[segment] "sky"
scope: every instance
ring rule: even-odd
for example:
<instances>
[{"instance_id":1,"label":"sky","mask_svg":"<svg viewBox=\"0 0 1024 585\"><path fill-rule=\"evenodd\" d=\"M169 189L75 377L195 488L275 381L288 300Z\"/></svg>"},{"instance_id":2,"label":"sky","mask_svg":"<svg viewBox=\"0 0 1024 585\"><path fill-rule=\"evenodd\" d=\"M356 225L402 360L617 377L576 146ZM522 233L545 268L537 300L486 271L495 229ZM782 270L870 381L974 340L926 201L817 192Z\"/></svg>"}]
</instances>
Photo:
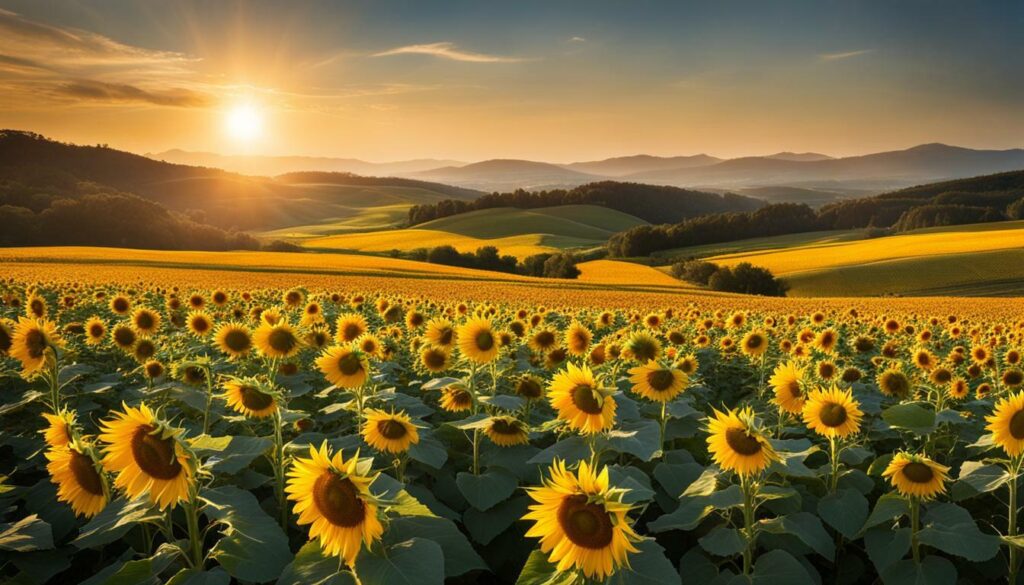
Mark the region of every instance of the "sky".
<instances>
[{"instance_id":1,"label":"sky","mask_svg":"<svg viewBox=\"0 0 1024 585\"><path fill-rule=\"evenodd\" d=\"M110 0L100 1L0 0L0 128L31 130L59 140L110 146L142 153L173 149L239 154L338 156L380 161L430 157L465 161L512 158L568 162L634 154L744 156L784 151L819 152L840 156L904 148L930 142L999 149L1024 146L1024 1L945 0L671 1L374 1L357 2L296 0L273 2Z\"/></svg>"}]
</instances>

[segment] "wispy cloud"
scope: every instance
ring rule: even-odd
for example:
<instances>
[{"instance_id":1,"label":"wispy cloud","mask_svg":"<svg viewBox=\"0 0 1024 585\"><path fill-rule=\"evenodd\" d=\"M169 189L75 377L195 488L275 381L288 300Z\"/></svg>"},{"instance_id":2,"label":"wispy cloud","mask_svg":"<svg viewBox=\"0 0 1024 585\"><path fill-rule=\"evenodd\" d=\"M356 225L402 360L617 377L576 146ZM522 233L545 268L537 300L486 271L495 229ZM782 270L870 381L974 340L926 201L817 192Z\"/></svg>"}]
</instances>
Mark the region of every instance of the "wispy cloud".
<instances>
[{"instance_id":1,"label":"wispy cloud","mask_svg":"<svg viewBox=\"0 0 1024 585\"><path fill-rule=\"evenodd\" d=\"M824 53L817 55L821 61L834 61L847 59L859 56L873 52L873 49L861 49L852 51L833 53Z\"/></svg>"},{"instance_id":2,"label":"wispy cloud","mask_svg":"<svg viewBox=\"0 0 1024 585\"><path fill-rule=\"evenodd\" d=\"M483 63L508 63L521 62L531 60L518 57L493 55L462 50L451 42L438 42L436 43L409 45L391 49L374 54L373 57L381 57L408 54L418 54L464 62Z\"/></svg>"},{"instance_id":3,"label":"wispy cloud","mask_svg":"<svg viewBox=\"0 0 1024 585\"><path fill-rule=\"evenodd\" d=\"M145 103L162 106L185 107L201 107L211 105L214 101L210 95L184 89L174 89L154 91L146 90L133 85L108 83L90 80L81 80L62 84L55 88L55 93L78 99L87 99L96 101Z\"/></svg>"},{"instance_id":4,"label":"wispy cloud","mask_svg":"<svg viewBox=\"0 0 1024 585\"><path fill-rule=\"evenodd\" d=\"M583 37L579 36L574 36L569 39L568 38L568 42L573 43L583 43L587 41L587 39Z\"/></svg>"}]
</instances>

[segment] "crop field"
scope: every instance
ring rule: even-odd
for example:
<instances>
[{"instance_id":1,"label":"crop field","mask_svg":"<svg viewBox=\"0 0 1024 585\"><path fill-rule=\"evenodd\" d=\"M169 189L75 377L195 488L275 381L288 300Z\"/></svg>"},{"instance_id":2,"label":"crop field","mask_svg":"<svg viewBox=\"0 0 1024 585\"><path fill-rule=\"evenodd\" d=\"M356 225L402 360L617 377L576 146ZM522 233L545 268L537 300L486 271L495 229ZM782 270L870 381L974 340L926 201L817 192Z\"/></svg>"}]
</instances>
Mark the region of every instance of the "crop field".
<instances>
[{"instance_id":1,"label":"crop field","mask_svg":"<svg viewBox=\"0 0 1024 585\"><path fill-rule=\"evenodd\" d=\"M583 264L579 281L553 281L360 255L176 252L74 248L0 249L0 408L1 498L8 522L0 526L0 576L12 583L83 581L89 583L752 583L953 583L1016 580L1020 564L1016 488L1024 450L1023 311L997 299L757 299L690 289L651 267L603 260Z\"/></svg>"}]
</instances>

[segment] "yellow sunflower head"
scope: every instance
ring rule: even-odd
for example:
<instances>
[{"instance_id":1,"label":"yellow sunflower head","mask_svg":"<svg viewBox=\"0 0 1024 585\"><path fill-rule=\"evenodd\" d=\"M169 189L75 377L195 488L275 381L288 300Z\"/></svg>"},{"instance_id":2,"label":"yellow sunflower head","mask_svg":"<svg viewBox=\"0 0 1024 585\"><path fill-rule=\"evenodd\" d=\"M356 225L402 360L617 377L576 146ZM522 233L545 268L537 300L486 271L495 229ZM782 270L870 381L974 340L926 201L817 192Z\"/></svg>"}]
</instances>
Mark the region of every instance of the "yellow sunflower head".
<instances>
[{"instance_id":1,"label":"yellow sunflower head","mask_svg":"<svg viewBox=\"0 0 1024 585\"><path fill-rule=\"evenodd\" d=\"M488 419L484 428L484 432L489 439L498 446L507 447L521 444L525 444L529 442L529 432L528 425L524 422L512 416L493 416Z\"/></svg>"},{"instance_id":2,"label":"yellow sunflower head","mask_svg":"<svg viewBox=\"0 0 1024 585\"><path fill-rule=\"evenodd\" d=\"M769 346L768 338L766 333L762 331L757 330L748 332L742 339L740 345L741 351L745 354L752 357L759 357L765 354Z\"/></svg>"},{"instance_id":3,"label":"yellow sunflower head","mask_svg":"<svg viewBox=\"0 0 1024 585\"><path fill-rule=\"evenodd\" d=\"M223 324L217 328L214 338L215 343L220 350L232 358L237 358L245 355L252 349L253 345L252 333L244 324L233 322Z\"/></svg>"},{"instance_id":4,"label":"yellow sunflower head","mask_svg":"<svg viewBox=\"0 0 1024 585\"><path fill-rule=\"evenodd\" d=\"M1024 450L1024 392L1019 392L1000 399L995 405L993 414L985 417L988 424L985 428L992 434L993 442L1000 447L1011 457L1018 457Z\"/></svg>"},{"instance_id":5,"label":"yellow sunflower head","mask_svg":"<svg viewBox=\"0 0 1024 585\"><path fill-rule=\"evenodd\" d=\"M471 409L473 404L473 395L465 388L458 384L453 384L442 389L439 404L446 411L455 413L467 411Z\"/></svg>"},{"instance_id":6,"label":"yellow sunflower head","mask_svg":"<svg viewBox=\"0 0 1024 585\"><path fill-rule=\"evenodd\" d=\"M131 310L131 302L125 295L119 294L112 298L109 303L109 307L112 312L118 315L125 315Z\"/></svg>"},{"instance_id":7,"label":"yellow sunflower head","mask_svg":"<svg viewBox=\"0 0 1024 585\"><path fill-rule=\"evenodd\" d=\"M357 388L362 386L366 381L369 375L370 367L366 355L353 344L328 347L316 360L316 365L329 381L336 386L344 388Z\"/></svg>"},{"instance_id":8,"label":"yellow sunflower head","mask_svg":"<svg viewBox=\"0 0 1024 585\"><path fill-rule=\"evenodd\" d=\"M891 368L884 371L878 376L877 381L878 388L884 395L892 397L905 398L909 396L911 392L912 386L910 379L907 375L900 370L895 368Z\"/></svg>"},{"instance_id":9,"label":"yellow sunflower head","mask_svg":"<svg viewBox=\"0 0 1024 585\"><path fill-rule=\"evenodd\" d=\"M287 474L288 480L286 490L289 499L295 501L293 511L298 516L297 525L310 525L309 534L310 539L318 538L322 549L326 554L339 557L352 567L362 547L369 548L382 537L384 529L379 517L379 503L369 489L378 474L371 474L372 459L359 459L358 454L346 460L340 451L332 456L325 440L318 450L311 445L308 458L295 457Z\"/></svg>"},{"instance_id":10,"label":"yellow sunflower head","mask_svg":"<svg viewBox=\"0 0 1024 585\"><path fill-rule=\"evenodd\" d=\"M863 414L850 389L842 390L834 385L830 388L813 390L809 393L802 412L804 421L808 428L826 437L833 438L843 438L857 433L860 428L860 422Z\"/></svg>"},{"instance_id":11,"label":"yellow sunflower head","mask_svg":"<svg viewBox=\"0 0 1024 585\"><path fill-rule=\"evenodd\" d=\"M91 518L100 512L105 506L108 500L108 490L107 481L99 469L91 449L81 443L71 443L49 449L45 454L48 462L46 467L52 481L57 487L57 497L59 501L69 504L76 515Z\"/></svg>"},{"instance_id":12,"label":"yellow sunflower head","mask_svg":"<svg viewBox=\"0 0 1024 585\"><path fill-rule=\"evenodd\" d=\"M450 354L445 350L441 348L432 346L426 346L420 351L419 362L422 367L429 372L434 373L442 372L450 368Z\"/></svg>"},{"instance_id":13,"label":"yellow sunflower head","mask_svg":"<svg viewBox=\"0 0 1024 585\"><path fill-rule=\"evenodd\" d=\"M514 390L517 395L527 400L536 400L542 398L544 394L543 380L538 376L527 373L520 376L516 381Z\"/></svg>"},{"instance_id":14,"label":"yellow sunflower head","mask_svg":"<svg viewBox=\"0 0 1024 585\"><path fill-rule=\"evenodd\" d=\"M85 334L85 342L89 345L97 345L103 342L107 329L103 320L96 316L91 316L86 322L84 326Z\"/></svg>"},{"instance_id":15,"label":"yellow sunflower head","mask_svg":"<svg viewBox=\"0 0 1024 585\"><path fill-rule=\"evenodd\" d=\"M374 409L369 409L364 412L363 438L371 446L380 451L397 454L406 452L410 446L419 442L419 434L417 428L412 422L410 417L403 412L391 413Z\"/></svg>"},{"instance_id":16,"label":"yellow sunflower head","mask_svg":"<svg viewBox=\"0 0 1024 585\"><path fill-rule=\"evenodd\" d=\"M273 415L278 409L278 394L254 378L231 378L223 384L223 392L221 396L230 408L243 415L253 418L264 418Z\"/></svg>"},{"instance_id":17,"label":"yellow sunflower head","mask_svg":"<svg viewBox=\"0 0 1024 585\"><path fill-rule=\"evenodd\" d=\"M303 345L302 341L294 328L282 319L275 324L263 323L253 332L253 341L257 348L263 355L273 358L289 358L299 352Z\"/></svg>"},{"instance_id":18,"label":"yellow sunflower head","mask_svg":"<svg viewBox=\"0 0 1024 585\"><path fill-rule=\"evenodd\" d=\"M482 364L492 362L498 355L500 346L497 336L489 320L479 317L470 319L457 328L457 343L462 354L474 362Z\"/></svg>"},{"instance_id":19,"label":"yellow sunflower head","mask_svg":"<svg viewBox=\"0 0 1024 585\"><path fill-rule=\"evenodd\" d=\"M805 381L806 369L798 366L796 362L789 361L777 366L769 380L774 392L773 401L783 411L793 414L801 414L806 397L803 388Z\"/></svg>"},{"instance_id":20,"label":"yellow sunflower head","mask_svg":"<svg viewBox=\"0 0 1024 585\"><path fill-rule=\"evenodd\" d=\"M340 315L336 321L336 333L335 338L340 343L349 343L354 341L368 331L368 327L364 317L360 314L354 313Z\"/></svg>"},{"instance_id":21,"label":"yellow sunflower head","mask_svg":"<svg viewBox=\"0 0 1024 585\"><path fill-rule=\"evenodd\" d=\"M635 367L629 370L630 378L633 392L655 402L669 402L681 393L688 385L688 378L681 370L671 367L666 367L654 361L650 361L645 365Z\"/></svg>"},{"instance_id":22,"label":"yellow sunflower head","mask_svg":"<svg viewBox=\"0 0 1024 585\"><path fill-rule=\"evenodd\" d=\"M535 351L543 353L555 347L558 342L558 338L553 330L549 328L542 328L535 331L530 337L528 343L529 347Z\"/></svg>"},{"instance_id":23,"label":"yellow sunflower head","mask_svg":"<svg viewBox=\"0 0 1024 585\"><path fill-rule=\"evenodd\" d=\"M132 325L138 333L145 335L150 335L156 332L159 328L161 320L160 314L153 310L145 307L139 307L134 312L131 318Z\"/></svg>"},{"instance_id":24,"label":"yellow sunflower head","mask_svg":"<svg viewBox=\"0 0 1024 585\"><path fill-rule=\"evenodd\" d=\"M124 412L114 412L112 418L101 422L99 440L106 444L102 463L106 470L117 475L114 486L125 491L130 498L135 498L147 493L149 501L163 510L188 498L193 488L197 464L194 457L181 440L182 431L171 427L159 418L143 403L137 409L124 404Z\"/></svg>"},{"instance_id":25,"label":"yellow sunflower head","mask_svg":"<svg viewBox=\"0 0 1024 585\"><path fill-rule=\"evenodd\" d=\"M714 461L723 469L744 476L759 474L778 458L767 437L756 423L753 411L749 406L741 410L734 409L724 412L714 409L713 416L709 418L707 444Z\"/></svg>"},{"instance_id":26,"label":"yellow sunflower head","mask_svg":"<svg viewBox=\"0 0 1024 585\"><path fill-rule=\"evenodd\" d=\"M198 310L190 312L187 318L187 324L188 328L192 334L198 337L204 337L210 334L213 330L214 326L212 318L204 312Z\"/></svg>"},{"instance_id":27,"label":"yellow sunflower head","mask_svg":"<svg viewBox=\"0 0 1024 585\"><path fill-rule=\"evenodd\" d=\"M639 552L634 543L642 539L634 530L628 516L631 506L622 501L628 490L610 487L607 467L599 471L582 461L576 474L567 469L564 462L555 460L542 486L529 488L527 492L534 502L523 519L535 522L526 533L527 537L539 538L541 551L549 555L547 560L557 566L558 572L579 571L588 579L603 582L621 568L629 566L628 554Z\"/></svg>"},{"instance_id":28,"label":"yellow sunflower head","mask_svg":"<svg viewBox=\"0 0 1024 585\"><path fill-rule=\"evenodd\" d=\"M893 458L883 473L883 477L887 477L900 494L906 497L915 497L924 500L930 500L945 491L945 483L948 479L949 468L937 463L922 455L918 455L905 452L898 452Z\"/></svg>"},{"instance_id":29,"label":"yellow sunflower head","mask_svg":"<svg viewBox=\"0 0 1024 585\"><path fill-rule=\"evenodd\" d=\"M558 418L567 422L571 428L584 434L595 434L613 427L615 422L616 404L612 396L612 391L599 385L589 367L585 365L578 367L570 362L566 369L556 374L549 385L548 396L552 406L558 412Z\"/></svg>"},{"instance_id":30,"label":"yellow sunflower head","mask_svg":"<svg viewBox=\"0 0 1024 585\"><path fill-rule=\"evenodd\" d=\"M646 363L652 360L656 360L661 356L662 348L660 341L653 335L645 331L639 331L632 334L626 342L624 348L631 358L641 363Z\"/></svg>"},{"instance_id":31,"label":"yellow sunflower head","mask_svg":"<svg viewBox=\"0 0 1024 585\"><path fill-rule=\"evenodd\" d=\"M8 352L10 356L20 361L22 365L21 376L27 379L35 376L47 366L48 360L54 360L58 349L63 347L63 342L53 322L41 319L32 319L21 317L14 329L10 348Z\"/></svg>"},{"instance_id":32,"label":"yellow sunflower head","mask_svg":"<svg viewBox=\"0 0 1024 585\"><path fill-rule=\"evenodd\" d=\"M355 346L362 352L371 356L378 357L383 356L385 348L381 341L377 336L370 333L365 333L355 340Z\"/></svg>"},{"instance_id":33,"label":"yellow sunflower head","mask_svg":"<svg viewBox=\"0 0 1024 585\"><path fill-rule=\"evenodd\" d=\"M76 421L76 417L74 413L66 410L62 410L58 414L44 413L42 415L47 422L47 427L41 431L44 435L45 441L50 447L57 448L63 447L74 441L74 434L73 430Z\"/></svg>"}]
</instances>

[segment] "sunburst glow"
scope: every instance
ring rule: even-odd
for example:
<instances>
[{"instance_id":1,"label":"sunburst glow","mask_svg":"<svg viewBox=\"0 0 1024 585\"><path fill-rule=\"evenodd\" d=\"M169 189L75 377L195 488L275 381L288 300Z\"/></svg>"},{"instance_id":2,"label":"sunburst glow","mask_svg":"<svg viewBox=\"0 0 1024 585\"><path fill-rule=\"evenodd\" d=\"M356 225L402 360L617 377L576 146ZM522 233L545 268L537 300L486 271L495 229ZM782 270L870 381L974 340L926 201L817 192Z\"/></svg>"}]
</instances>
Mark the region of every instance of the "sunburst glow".
<instances>
[{"instance_id":1,"label":"sunburst glow","mask_svg":"<svg viewBox=\"0 0 1024 585\"><path fill-rule=\"evenodd\" d=\"M239 141L252 141L261 137L263 133L263 116L261 111L255 106L251 104L241 104L235 106L228 111L225 120L225 128L228 135L233 139Z\"/></svg>"}]
</instances>

